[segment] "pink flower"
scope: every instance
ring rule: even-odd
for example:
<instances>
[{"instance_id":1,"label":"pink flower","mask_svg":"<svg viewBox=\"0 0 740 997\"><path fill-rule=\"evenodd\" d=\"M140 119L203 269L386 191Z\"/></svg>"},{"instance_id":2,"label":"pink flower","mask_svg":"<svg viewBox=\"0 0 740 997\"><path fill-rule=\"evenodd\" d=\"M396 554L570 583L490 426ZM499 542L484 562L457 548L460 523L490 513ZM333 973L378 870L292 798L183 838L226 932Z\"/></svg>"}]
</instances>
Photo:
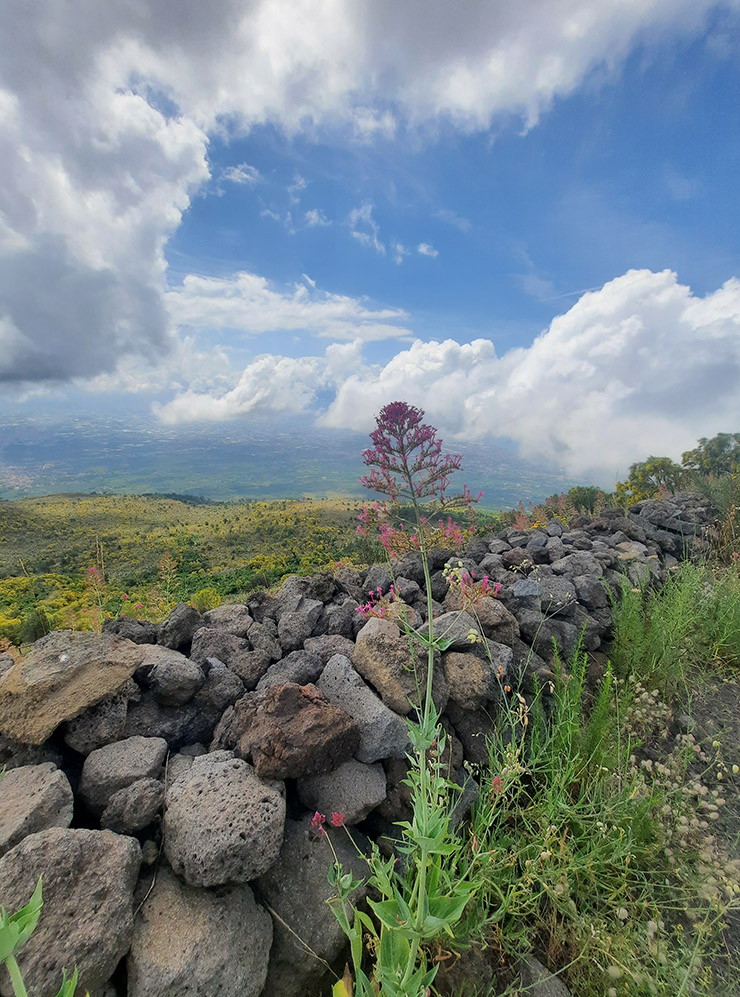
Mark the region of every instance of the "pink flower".
<instances>
[{"instance_id":1,"label":"pink flower","mask_svg":"<svg viewBox=\"0 0 740 997\"><path fill-rule=\"evenodd\" d=\"M130 597L126 594L122 594L122 599L124 600L128 600L129 598Z\"/></svg>"},{"instance_id":2,"label":"pink flower","mask_svg":"<svg viewBox=\"0 0 740 997\"><path fill-rule=\"evenodd\" d=\"M134 610L135 609L139 609L144 608L142 603L137 603L133 605Z\"/></svg>"},{"instance_id":3,"label":"pink flower","mask_svg":"<svg viewBox=\"0 0 740 997\"><path fill-rule=\"evenodd\" d=\"M491 779L491 789L492 793L497 794L502 792L503 786L503 781L501 777L496 776Z\"/></svg>"},{"instance_id":4,"label":"pink flower","mask_svg":"<svg viewBox=\"0 0 740 997\"><path fill-rule=\"evenodd\" d=\"M339 812L332 812L331 817L331 822L332 826L337 827L342 827L346 818L346 814Z\"/></svg>"},{"instance_id":5,"label":"pink flower","mask_svg":"<svg viewBox=\"0 0 740 997\"><path fill-rule=\"evenodd\" d=\"M325 816L316 811L312 819L311 824L312 828L316 830L323 830L323 825L326 819Z\"/></svg>"}]
</instances>

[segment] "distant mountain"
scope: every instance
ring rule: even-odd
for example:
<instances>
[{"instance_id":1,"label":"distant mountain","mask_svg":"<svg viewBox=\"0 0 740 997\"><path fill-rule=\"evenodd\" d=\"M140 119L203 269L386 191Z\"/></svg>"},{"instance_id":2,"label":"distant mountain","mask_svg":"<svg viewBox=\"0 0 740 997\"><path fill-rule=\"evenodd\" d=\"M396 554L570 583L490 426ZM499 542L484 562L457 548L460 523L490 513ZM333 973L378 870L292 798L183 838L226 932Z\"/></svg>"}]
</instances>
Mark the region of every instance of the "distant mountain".
<instances>
[{"instance_id":1,"label":"distant mountain","mask_svg":"<svg viewBox=\"0 0 740 997\"><path fill-rule=\"evenodd\" d=\"M150 494L163 494L190 501L342 496L357 497L366 494L358 482L364 470L361 455L368 442L366 435L281 425L234 423L201 427L164 427L152 422L115 419L54 422L28 419L5 423L0 444L0 498L16 498L64 492ZM448 449L464 454L463 471L457 485L467 482L473 492L484 490L483 507L508 508L522 500L534 502L579 483L554 467L523 460L505 440L485 443L452 443Z\"/></svg>"}]
</instances>

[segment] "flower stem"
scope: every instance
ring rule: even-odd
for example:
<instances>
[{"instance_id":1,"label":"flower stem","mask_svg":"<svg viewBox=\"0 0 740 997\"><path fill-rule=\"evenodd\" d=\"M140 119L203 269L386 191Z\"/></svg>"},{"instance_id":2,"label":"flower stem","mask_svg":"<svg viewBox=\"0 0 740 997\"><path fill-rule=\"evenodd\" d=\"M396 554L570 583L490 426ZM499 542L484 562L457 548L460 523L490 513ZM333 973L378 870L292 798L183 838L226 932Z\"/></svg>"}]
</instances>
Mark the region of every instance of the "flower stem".
<instances>
[{"instance_id":1,"label":"flower stem","mask_svg":"<svg viewBox=\"0 0 740 997\"><path fill-rule=\"evenodd\" d=\"M28 997L26 988L17 962L14 955L10 954L5 961L14 991L15 997Z\"/></svg>"}]
</instances>

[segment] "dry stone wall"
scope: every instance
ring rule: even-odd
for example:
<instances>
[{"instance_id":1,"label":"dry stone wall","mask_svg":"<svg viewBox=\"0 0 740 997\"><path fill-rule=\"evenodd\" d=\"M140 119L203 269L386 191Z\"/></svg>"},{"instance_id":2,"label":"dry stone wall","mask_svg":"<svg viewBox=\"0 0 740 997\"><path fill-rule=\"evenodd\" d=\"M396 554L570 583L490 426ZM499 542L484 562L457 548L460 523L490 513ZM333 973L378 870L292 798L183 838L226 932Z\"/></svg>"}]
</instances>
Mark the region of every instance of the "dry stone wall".
<instances>
[{"instance_id":1,"label":"dry stone wall","mask_svg":"<svg viewBox=\"0 0 740 997\"><path fill-rule=\"evenodd\" d=\"M427 604L421 558L412 553L388 565L287 579L275 596L260 592L245 605L223 606L203 614L182 604L159 626L130 619L107 621L103 635L57 632L44 637L20 662L0 661L0 762L9 770L0 784L0 897L10 910L25 903L42 873L45 904L39 929L20 954L31 993L54 993L63 968L78 964L81 985L95 997L311 995L321 993L324 968L297 940L299 936L328 964L342 959L345 941L327 905L329 850L310 830L311 814L341 812L361 845L368 835L387 843L395 822L409 817L406 722L425 683L426 660L418 660L414 677L409 643L394 618L364 620L357 610L370 591L388 593L392 581L414 625L426 628ZM610 634L612 600L622 585L659 584L685 554L701 545L714 513L697 496L684 494L564 525L557 519L540 528L475 538L462 553L435 550L431 556L435 634L444 633L450 645L436 660L432 695L448 735L445 760L462 789L455 819L463 820L477 791L469 768L485 761L485 742L506 689L547 687L554 645L567 658L579 643L595 654ZM480 582L486 576L500 586L498 595L467 604L443 571L451 560ZM362 878L364 869L343 833L331 831L341 859ZM0 977L0 997L12 994L7 975Z\"/></svg>"}]
</instances>

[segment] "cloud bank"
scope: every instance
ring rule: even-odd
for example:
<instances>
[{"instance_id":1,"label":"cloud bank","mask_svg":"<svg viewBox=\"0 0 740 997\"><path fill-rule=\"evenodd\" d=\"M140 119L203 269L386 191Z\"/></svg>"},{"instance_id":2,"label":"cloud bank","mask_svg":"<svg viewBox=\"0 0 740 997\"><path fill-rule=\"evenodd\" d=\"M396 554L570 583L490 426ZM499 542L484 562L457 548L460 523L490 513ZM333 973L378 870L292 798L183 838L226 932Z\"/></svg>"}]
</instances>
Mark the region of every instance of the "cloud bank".
<instances>
[{"instance_id":1,"label":"cloud bank","mask_svg":"<svg viewBox=\"0 0 740 997\"><path fill-rule=\"evenodd\" d=\"M162 357L176 347L167 307L165 246L198 189L209 179L208 138L248 132L255 124L273 123L289 132L326 127L366 141L391 138L400 126L433 131L442 122L468 132L514 116L530 128L555 100L572 92L597 67L615 68L637 44L699 29L714 0L654 0L650 3L593 4L592 0L535 0L527 5L471 4L462 9L441 0L427 0L423 7L383 0L226 0L214 5L195 0L158 0L105 4L95 0L12 0L4 6L0 50L0 343L0 380L11 383L90 377L113 370L124 356ZM369 213L357 219L356 238L383 252ZM228 179L250 185L258 178L246 163L233 169Z\"/></svg>"},{"instance_id":2,"label":"cloud bank","mask_svg":"<svg viewBox=\"0 0 740 997\"><path fill-rule=\"evenodd\" d=\"M399 397L424 408L430 420L441 427L448 436L463 439L503 436L517 440L527 454L539 454L576 473L595 471L609 485L634 462L656 452L676 457L699 437L735 427L740 419L740 281L734 278L712 293L699 298L670 271L633 270L582 296L572 308L554 320L529 348L515 349L499 357L490 338L467 343L415 341L383 365L364 365L359 342L329 347L324 358L261 357L244 370L237 388L218 397L189 392L159 410L160 417L171 422L192 419L226 419L249 412L314 412L322 426L368 431L380 406ZM315 403L320 390L333 392L329 406L320 412Z\"/></svg>"}]
</instances>

